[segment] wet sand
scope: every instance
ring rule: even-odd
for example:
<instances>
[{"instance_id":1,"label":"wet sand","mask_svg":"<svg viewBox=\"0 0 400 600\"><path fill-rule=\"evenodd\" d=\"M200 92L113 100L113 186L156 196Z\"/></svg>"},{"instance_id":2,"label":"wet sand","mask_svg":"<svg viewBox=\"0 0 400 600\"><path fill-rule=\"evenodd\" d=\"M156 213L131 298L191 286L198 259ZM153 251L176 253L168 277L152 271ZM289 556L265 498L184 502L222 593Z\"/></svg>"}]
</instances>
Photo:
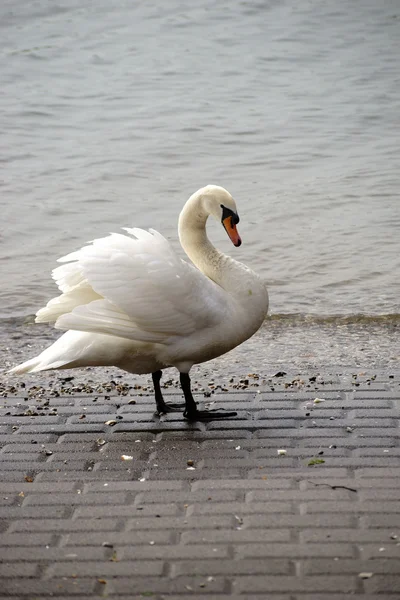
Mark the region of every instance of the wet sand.
<instances>
[{"instance_id":1,"label":"wet sand","mask_svg":"<svg viewBox=\"0 0 400 600\"><path fill-rule=\"evenodd\" d=\"M379 373L388 375L400 368L399 320L395 318L370 319L366 317L360 320L341 318L318 321L298 317L276 318L270 317L258 333L242 345L225 355L207 363L193 367L191 373L194 391L200 392L220 387L222 391L230 389L246 389L250 386L258 387L260 381L266 381L281 370L293 377L299 374L314 376L322 372L336 374ZM56 387L67 378L73 377L74 385L96 386L114 381L132 388L138 385L144 392L152 390L151 377L128 374L115 368L90 368L38 373L21 377L8 375L7 370L16 364L35 356L59 337L60 333L45 325L36 325L30 321L24 324L8 322L0 331L0 361L1 369L0 380L4 386L15 385L21 380L30 386ZM169 369L164 372L162 383L165 387L179 387L176 369Z\"/></svg>"}]
</instances>

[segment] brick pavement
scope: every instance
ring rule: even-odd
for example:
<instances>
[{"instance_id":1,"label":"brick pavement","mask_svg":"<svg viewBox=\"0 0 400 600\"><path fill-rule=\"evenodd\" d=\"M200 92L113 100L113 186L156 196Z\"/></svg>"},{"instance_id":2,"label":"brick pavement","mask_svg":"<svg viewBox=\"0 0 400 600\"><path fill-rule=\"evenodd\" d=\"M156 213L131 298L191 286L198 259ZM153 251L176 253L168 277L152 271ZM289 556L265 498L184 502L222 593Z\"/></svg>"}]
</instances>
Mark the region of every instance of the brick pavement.
<instances>
[{"instance_id":1,"label":"brick pavement","mask_svg":"<svg viewBox=\"0 0 400 600\"><path fill-rule=\"evenodd\" d=\"M197 397L202 404L212 401L217 406L238 410L238 418L219 422L188 424L178 414L155 418L152 396L139 396L133 388L122 392L113 384L107 394L91 393L70 381L67 392L35 390L33 378L4 392L1 401L0 570L2 598L42 599L146 598L193 599L270 598L274 600L338 600L348 596L383 599L400 598L400 375L372 377L366 375L311 377L276 377L269 381L249 380L246 390L215 393L211 398ZM177 393L165 395L167 400L177 399Z\"/></svg>"}]
</instances>

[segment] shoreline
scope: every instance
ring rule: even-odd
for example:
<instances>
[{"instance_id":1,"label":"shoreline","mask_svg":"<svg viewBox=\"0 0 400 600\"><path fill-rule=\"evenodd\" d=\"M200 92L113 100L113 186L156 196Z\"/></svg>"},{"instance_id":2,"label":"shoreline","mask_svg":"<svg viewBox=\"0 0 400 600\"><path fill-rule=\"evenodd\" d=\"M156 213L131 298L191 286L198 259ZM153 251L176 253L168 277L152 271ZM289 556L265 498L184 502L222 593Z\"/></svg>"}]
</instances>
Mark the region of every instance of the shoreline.
<instances>
[{"instance_id":1,"label":"shoreline","mask_svg":"<svg viewBox=\"0 0 400 600\"><path fill-rule=\"evenodd\" d=\"M276 319L270 318L252 338L223 356L203 364L192 366L191 375L193 382L198 381L199 388L206 386L209 379L214 379L217 384L231 390L233 377L235 382L248 378L249 374L257 374L260 379L268 379L283 370L290 378L299 375L317 375L321 372L333 374L349 374L365 372L371 375L378 373L387 375L400 369L400 346L398 332L400 322L365 322L336 324L337 322L321 323ZM77 369L42 372L23 376L12 376L7 373L9 368L39 353L62 334L47 325L26 324L13 327L0 328L0 381L5 385L14 385L21 381L30 386L40 385L48 386L68 377L73 377L76 384L91 381L98 384L115 379L152 388L151 376L130 374L113 367ZM165 370L162 382L172 379L177 381L177 371L172 368Z\"/></svg>"}]
</instances>

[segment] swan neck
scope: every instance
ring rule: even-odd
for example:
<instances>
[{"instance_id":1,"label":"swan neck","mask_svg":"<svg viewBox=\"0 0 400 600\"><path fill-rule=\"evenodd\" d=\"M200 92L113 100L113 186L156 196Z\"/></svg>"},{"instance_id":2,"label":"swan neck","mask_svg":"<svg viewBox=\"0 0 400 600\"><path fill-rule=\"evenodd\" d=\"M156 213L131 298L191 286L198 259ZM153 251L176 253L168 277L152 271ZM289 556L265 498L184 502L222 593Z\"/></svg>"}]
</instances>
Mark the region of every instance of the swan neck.
<instances>
[{"instance_id":1,"label":"swan neck","mask_svg":"<svg viewBox=\"0 0 400 600\"><path fill-rule=\"evenodd\" d=\"M202 201L202 197L195 194L186 203L180 215L178 227L180 242L187 255L195 266L206 276L222 288L230 297L243 306L247 314L253 313L259 316L259 320L255 319L256 327L254 331L258 329L264 318L268 307L268 295L265 285L259 276L245 266L216 249L207 237L206 230L206 222L210 213Z\"/></svg>"},{"instance_id":2,"label":"swan neck","mask_svg":"<svg viewBox=\"0 0 400 600\"><path fill-rule=\"evenodd\" d=\"M180 242L182 247L195 266L211 279L217 282L220 280L221 261L223 261L224 255L213 246L208 237L206 231L206 224L209 214L201 201L201 197L192 196L185 205L180 215L179 219L178 230Z\"/></svg>"}]
</instances>

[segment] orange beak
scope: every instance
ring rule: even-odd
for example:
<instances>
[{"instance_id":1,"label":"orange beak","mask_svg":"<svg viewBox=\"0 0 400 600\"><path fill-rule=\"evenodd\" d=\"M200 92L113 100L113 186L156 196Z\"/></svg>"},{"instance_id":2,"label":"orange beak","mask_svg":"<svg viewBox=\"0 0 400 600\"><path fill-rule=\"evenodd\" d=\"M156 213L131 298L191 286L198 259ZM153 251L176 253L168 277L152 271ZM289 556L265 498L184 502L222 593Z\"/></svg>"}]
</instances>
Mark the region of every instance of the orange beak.
<instances>
[{"instance_id":1,"label":"orange beak","mask_svg":"<svg viewBox=\"0 0 400 600\"><path fill-rule=\"evenodd\" d=\"M242 244L241 239L236 227L235 223L233 221L233 216L229 216L222 220L222 223L230 239L234 245L234 246L238 247Z\"/></svg>"}]
</instances>

